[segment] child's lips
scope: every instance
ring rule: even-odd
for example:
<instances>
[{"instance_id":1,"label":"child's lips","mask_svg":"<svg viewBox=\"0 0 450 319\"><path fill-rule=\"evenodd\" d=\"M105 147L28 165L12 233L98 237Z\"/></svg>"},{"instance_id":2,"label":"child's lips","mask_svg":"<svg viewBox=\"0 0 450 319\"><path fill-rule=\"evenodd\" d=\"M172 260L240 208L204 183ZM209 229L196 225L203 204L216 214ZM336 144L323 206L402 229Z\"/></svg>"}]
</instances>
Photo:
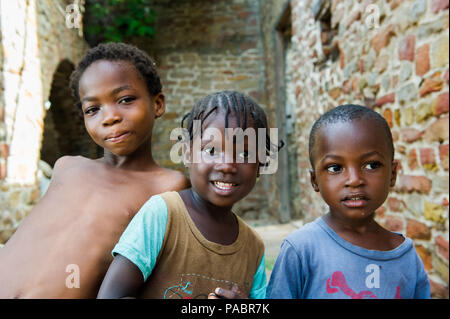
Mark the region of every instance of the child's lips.
<instances>
[{"instance_id":1,"label":"child's lips","mask_svg":"<svg viewBox=\"0 0 450 319\"><path fill-rule=\"evenodd\" d=\"M106 137L108 138L104 139L108 142L114 143L118 143L121 142L128 137L131 133L129 132L123 132L119 133L114 133Z\"/></svg>"},{"instance_id":2,"label":"child's lips","mask_svg":"<svg viewBox=\"0 0 450 319\"><path fill-rule=\"evenodd\" d=\"M364 195L348 195L350 196L346 196L342 201L342 202L346 207L351 208L360 208L366 206L368 202L368 198Z\"/></svg>"}]
</instances>

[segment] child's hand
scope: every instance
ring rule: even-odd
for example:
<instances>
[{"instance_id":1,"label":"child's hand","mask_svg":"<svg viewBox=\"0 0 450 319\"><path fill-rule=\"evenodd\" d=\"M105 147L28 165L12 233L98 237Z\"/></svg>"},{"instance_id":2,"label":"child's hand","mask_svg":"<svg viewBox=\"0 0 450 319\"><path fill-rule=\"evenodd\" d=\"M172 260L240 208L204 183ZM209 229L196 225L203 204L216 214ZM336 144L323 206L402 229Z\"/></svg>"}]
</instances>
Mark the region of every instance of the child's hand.
<instances>
[{"instance_id":1,"label":"child's hand","mask_svg":"<svg viewBox=\"0 0 450 319\"><path fill-rule=\"evenodd\" d=\"M215 289L215 293L211 293L208 295L208 299L248 299L248 296L247 296L241 291L237 285L234 285L231 290L224 289L219 287Z\"/></svg>"}]
</instances>

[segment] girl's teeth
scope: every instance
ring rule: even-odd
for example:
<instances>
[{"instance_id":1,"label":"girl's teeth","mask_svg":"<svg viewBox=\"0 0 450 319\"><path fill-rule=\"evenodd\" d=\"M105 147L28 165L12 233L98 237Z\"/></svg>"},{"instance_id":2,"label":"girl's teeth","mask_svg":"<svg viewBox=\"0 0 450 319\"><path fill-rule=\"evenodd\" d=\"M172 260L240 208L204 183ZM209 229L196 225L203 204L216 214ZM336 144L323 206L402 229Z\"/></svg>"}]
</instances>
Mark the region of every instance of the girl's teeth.
<instances>
[{"instance_id":1,"label":"girl's teeth","mask_svg":"<svg viewBox=\"0 0 450 319\"><path fill-rule=\"evenodd\" d=\"M232 183L216 182L218 181L214 182L215 186L222 189L230 189L234 186L233 185Z\"/></svg>"}]
</instances>

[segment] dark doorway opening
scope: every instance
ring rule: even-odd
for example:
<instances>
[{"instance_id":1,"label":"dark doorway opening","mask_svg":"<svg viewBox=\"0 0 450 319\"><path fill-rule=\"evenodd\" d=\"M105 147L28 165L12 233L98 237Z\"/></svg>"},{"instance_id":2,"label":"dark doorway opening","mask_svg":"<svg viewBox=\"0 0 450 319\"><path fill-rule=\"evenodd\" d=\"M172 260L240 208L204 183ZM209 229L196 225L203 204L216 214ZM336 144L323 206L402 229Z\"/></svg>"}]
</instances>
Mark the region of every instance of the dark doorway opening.
<instances>
[{"instance_id":1,"label":"dark doorway opening","mask_svg":"<svg viewBox=\"0 0 450 319\"><path fill-rule=\"evenodd\" d=\"M44 121L44 127L43 140L40 155L41 159L53 167L57 159L65 155L81 155L90 158L97 158L102 155L103 151L91 139L85 129L81 111L77 108L69 86L70 79L70 75L74 69L73 64L66 60L62 60L54 74L50 94L49 101L45 103L46 110L46 115Z\"/></svg>"}]
</instances>

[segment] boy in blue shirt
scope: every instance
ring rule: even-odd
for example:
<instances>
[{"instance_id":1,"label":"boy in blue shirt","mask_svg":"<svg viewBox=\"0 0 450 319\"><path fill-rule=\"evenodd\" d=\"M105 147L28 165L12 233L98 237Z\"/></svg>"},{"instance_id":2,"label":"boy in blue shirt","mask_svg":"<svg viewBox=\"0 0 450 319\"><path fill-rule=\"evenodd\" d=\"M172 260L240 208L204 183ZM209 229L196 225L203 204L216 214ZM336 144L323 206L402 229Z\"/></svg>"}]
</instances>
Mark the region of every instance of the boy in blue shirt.
<instances>
[{"instance_id":1,"label":"boy in blue shirt","mask_svg":"<svg viewBox=\"0 0 450 319\"><path fill-rule=\"evenodd\" d=\"M370 109L356 105L342 105L325 113L314 124L310 134L309 147L311 183L315 191L319 192L329 207L329 212L324 216L290 234L283 242L270 279L267 294L267 298L289 298L334 299L349 298L355 299L372 298L386 299L391 298L430 298L430 285L421 260L415 250L412 240L400 234L391 232L385 229L374 220L375 210L383 204L387 197L390 189L395 184L397 164L394 160L394 148L390 129L383 117Z\"/></svg>"}]
</instances>

